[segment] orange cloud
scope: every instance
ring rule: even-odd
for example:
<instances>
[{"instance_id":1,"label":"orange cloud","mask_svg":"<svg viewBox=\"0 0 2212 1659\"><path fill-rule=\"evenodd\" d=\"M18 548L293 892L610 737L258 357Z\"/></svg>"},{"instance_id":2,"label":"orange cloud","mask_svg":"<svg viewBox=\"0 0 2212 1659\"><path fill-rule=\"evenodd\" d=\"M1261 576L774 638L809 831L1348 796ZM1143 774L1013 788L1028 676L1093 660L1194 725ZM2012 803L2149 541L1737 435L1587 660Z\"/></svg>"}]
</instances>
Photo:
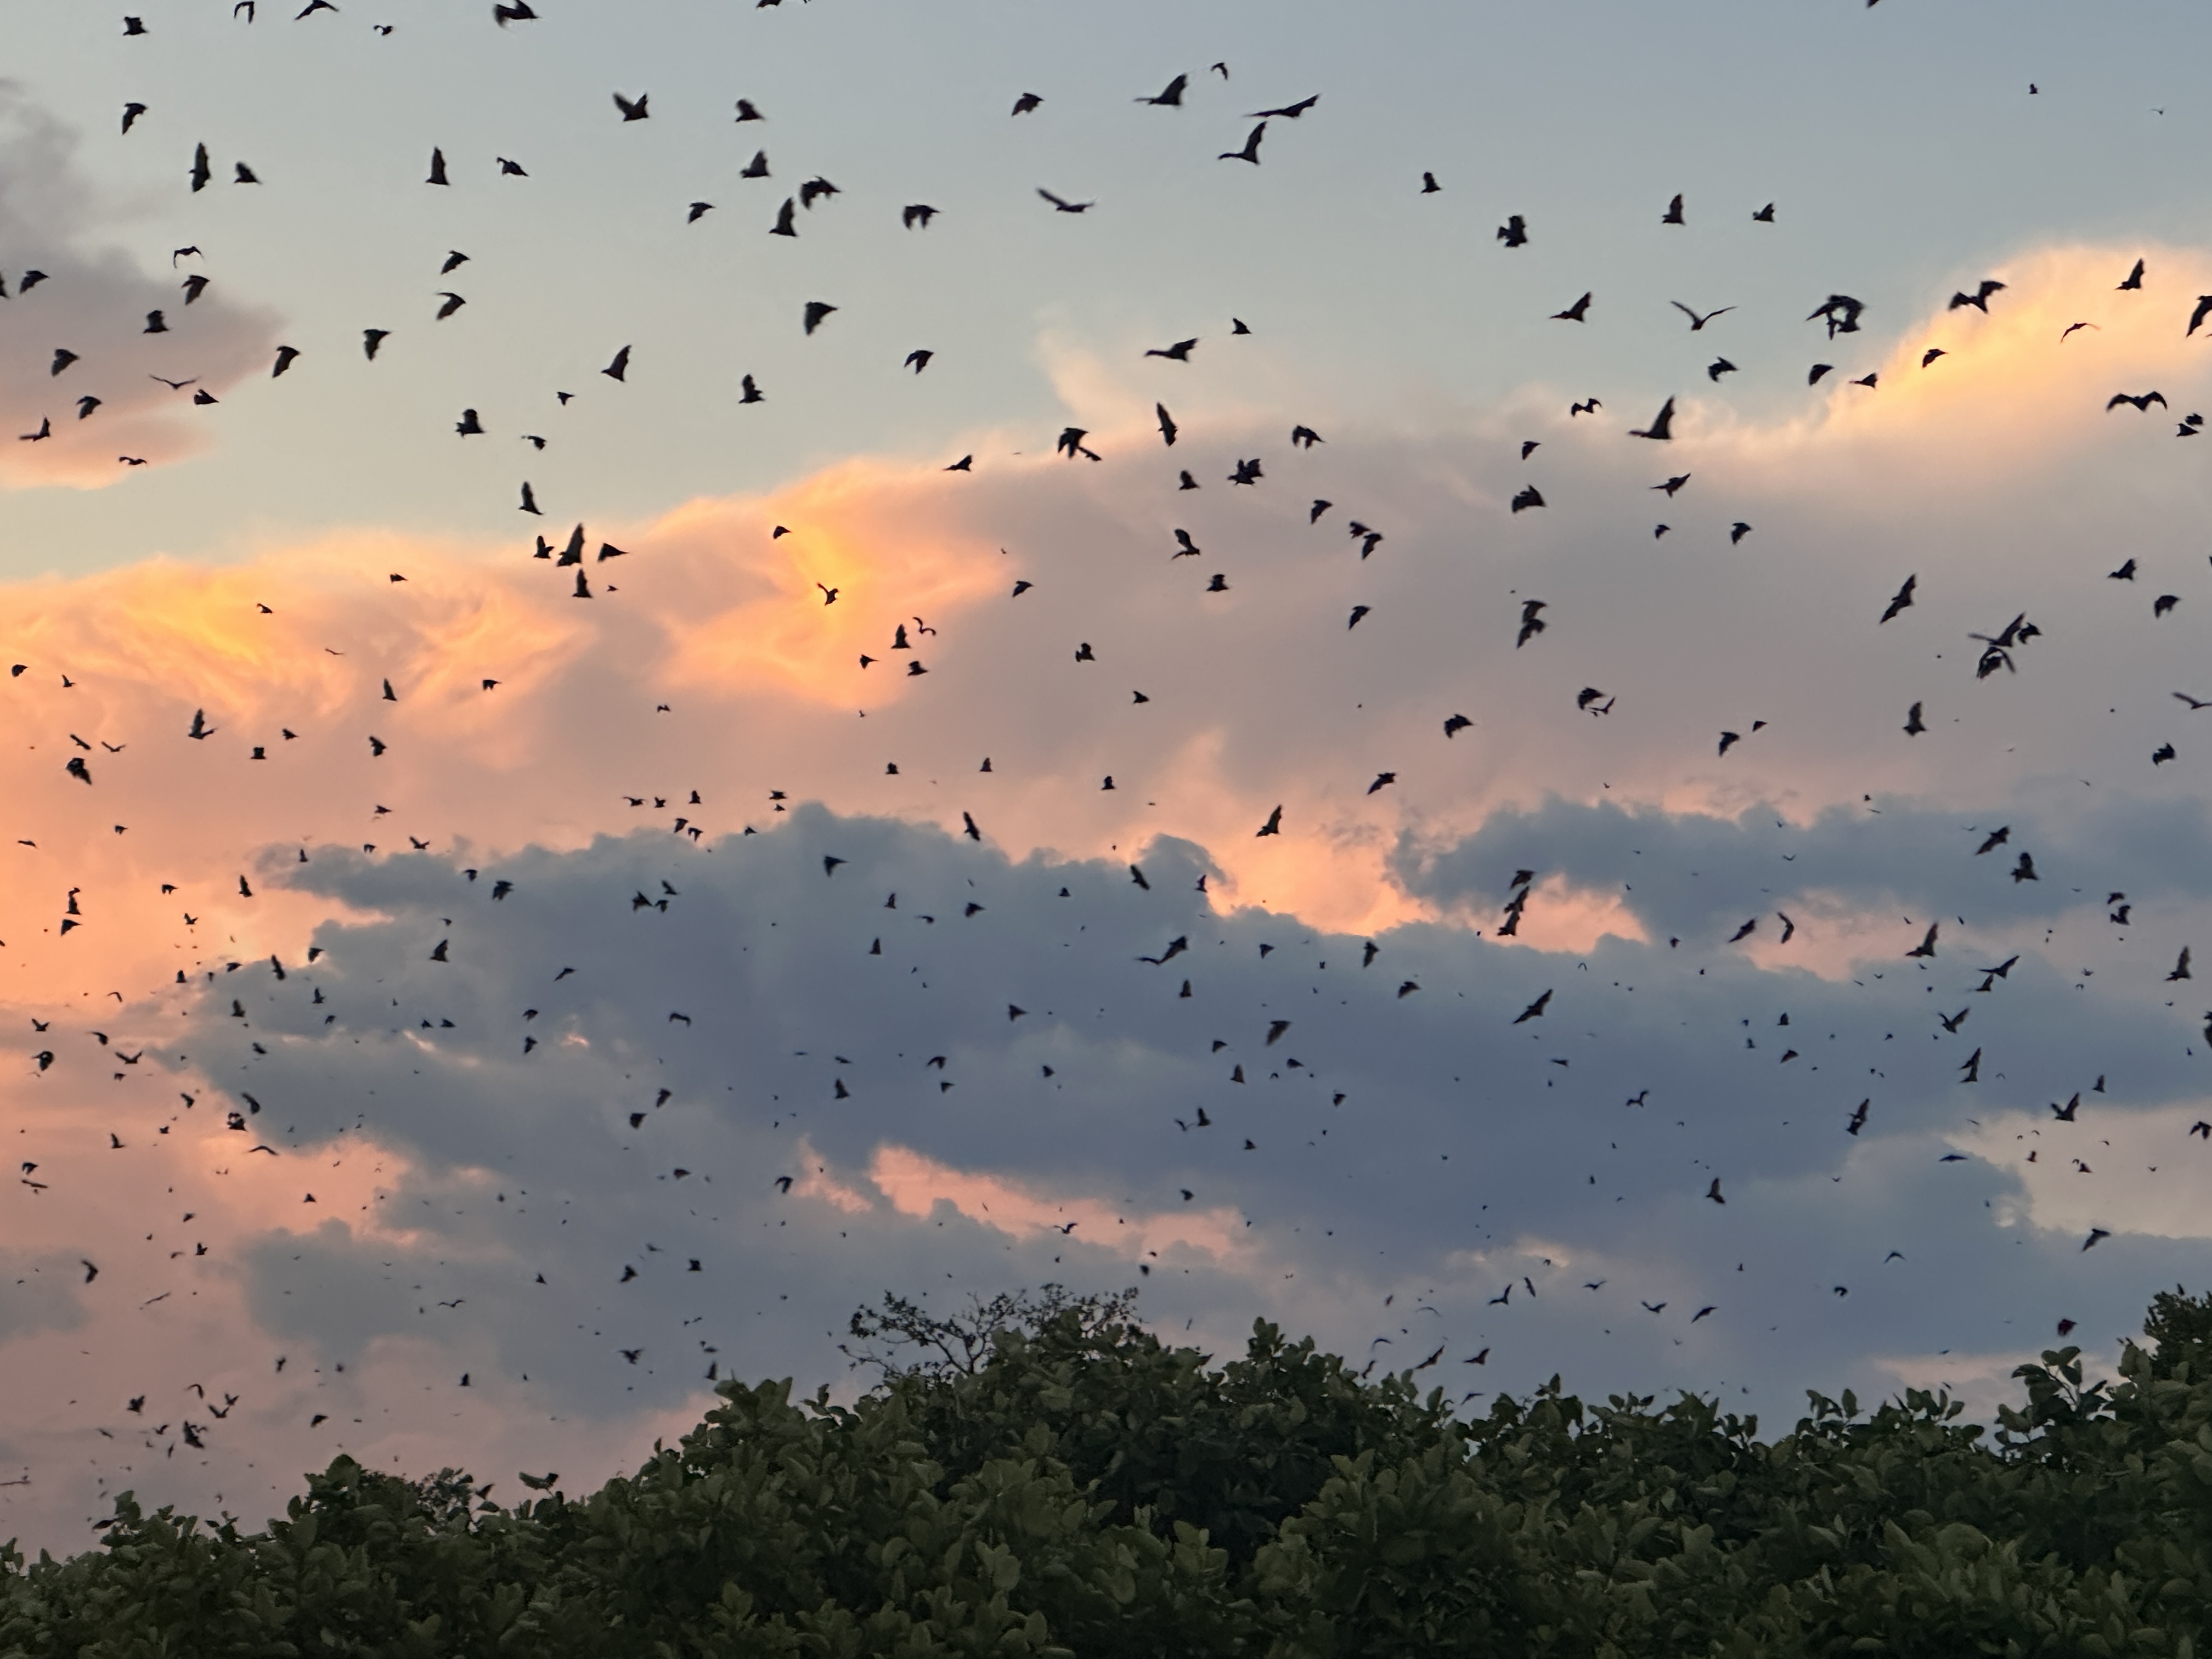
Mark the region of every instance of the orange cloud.
<instances>
[{"instance_id":1,"label":"orange cloud","mask_svg":"<svg viewBox=\"0 0 2212 1659\"><path fill-rule=\"evenodd\" d=\"M1105 1200L1079 1195L1049 1196L989 1174L956 1170L907 1148L887 1144L877 1149L868 1176L901 1214L926 1218L939 1203L948 1204L969 1218L1021 1239L1051 1229L1100 1249L1131 1255L1186 1246L1224 1259L1241 1253L1242 1218L1226 1209L1128 1215Z\"/></svg>"},{"instance_id":2,"label":"orange cloud","mask_svg":"<svg viewBox=\"0 0 2212 1659\"><path fill-rule=\"evenodd\" d=\"M699 589L696 605L664 613L672 647L669 668L673 683L731 694L761 689L786 690L834 707L899 699L909 663L927 663L933 636L921 631L1012 581L992 568L993 551L963 523L939 473L853 460L817 474L757 505L702 501L678 509L652 528L650 538L659 557L674 562ZM912 655L889 654L894 628L908 629ZM866 674L859 665L864 653L878 659Z\"/></svg>"},{"instance_id":3,"label":"orange cloud","mask_svg":"<svg viewBox=\"0 0 2212 1659\"><path fill-rule=\"evenodd\" d=\"M1449 840L1501 804L1556 794L1729 812L1762 799L1801 819L1877 787L1935 793L2004 784L2002 746L1968 744L1942 638L2002 617L1937 616L1991 560L1932 548L1920 609L1863 647L1928 701L1929 737L1899 740L1900 706L1872 720L1836 679L1864 653L1750 625L1736 550L1727 566L1608 562L1607 606L1577 604L1565 556L1546 557L1556 628L1525 651L1512 650L1516 555L1492 526L1476 558L1434 565L1419 538L1453 536L1479 489L1438 451L1364 451L1347 437L1297 465L1334 468L1395 507L1391 539L1369 562L1280 489L1138 500L1112 462L1148 434L1127 422L1101 434L1110 464L1003 456L974 476L877 460L838 465L764 499L704 501L588 535L590 601L523 544L354 532L215 567L164 561L6 589L18 677L0 685L21 745L0 757L11 833L0 846L0 994L32 1000L144 994L182 969L301 950L318 909L253 877L258 849L341 845L448 852L464 835L477 862L530 842L566 848L647 821L726 835L769 817L769 792L957 829L965 811L1003 848L1137 860L1162 835L1207 848L1218 904L1270 906L1322 926L1371 933L1425 914L1382 874L1401 829ZM2112 292L2130 255L2073 247L2011 260L1990 313L1942 311L1901 337L1876 394L1841 387L1804 420L1705 429L1698 489L1794 491L1805 507L1861 497L1868 469L1972 452L1975 465L2024 465L2054 444L2150 441L2136 411L2103 412L2111 390L2157 384L2179 405L2197 382L2179 295L2212 284L2212 260L2155 249L2143 294ZM1612 897L1559 890L1532 908L1530 942L1570 949L1636 929ZM1880 602L1916 556L1901 549L1895 574L1814 560L1792 569L1812 604ZM1650 629L1687 568L1713 589L1712 603ZM2004 692L2071 706L2075 683L2048 671ZM1574 719L1577 687L1621 694L1607 720ZM1176 526L1209 550L1199 565L1170 559ZM1940 335L1951 354L1923 372L1914 354ZM1725 759L1711 748L1722 726L1748 734ZM184 732L202 708L217 733L197 743ZM1447 740L1442 717L1460 711L1476 724ZM1355 633L1342 622L1354 600L1375 608ZM1279 803L1285 834L1255 835ZM603 537L630 556L599 562Z\"/></svg>"},{"instance_id":4,"label":"orange cloud","mask_svg":"<svg viewBox=\"0 0 2212 1659\"><path fill-rule=\"evenodd\" d=\"M2195 296L2212 286L2212 258L2196 249L2074 246L2035 249L1990 269L2008 286L1988 300L1988 309L1945 307L1905 327L1878 369L1875 388L1836 383L1817 414L1765 429L1717 421L1710 431L1753 466L1815 465L1835 478L1882 477L1887 486L1936 477L1956 484L2017 473L2062 447L2086 448L2130 435L2146 418L2161 436L2206 396L2208 375L2202 342L2185 334ZM2106 408L2114 392L2140 393L2162 391L2169 407L2149 413ZM2139 253L2148 269L2142 290L2123 291L2116 287ZM1943 353L1923 368L1929 349Z\"/></svg>"},{"instance_id":5,"label":"orange cloud","mask_svg":"<svg viewBox=\"0 0 2212 1659\"><path fill-rule=\"evenodd\" d=\"M1502 892L1492 901L1453 907L1449 918L1482 932L1498 942L1546 951L1587 952L1606 936L1638 943L1648 941L1648 933L1620 894L1574 886L1563 877L1553 874L1532 883L1518 927L1511 935L1499 934L1507 896Z\"/></svg>"}]
</instances>

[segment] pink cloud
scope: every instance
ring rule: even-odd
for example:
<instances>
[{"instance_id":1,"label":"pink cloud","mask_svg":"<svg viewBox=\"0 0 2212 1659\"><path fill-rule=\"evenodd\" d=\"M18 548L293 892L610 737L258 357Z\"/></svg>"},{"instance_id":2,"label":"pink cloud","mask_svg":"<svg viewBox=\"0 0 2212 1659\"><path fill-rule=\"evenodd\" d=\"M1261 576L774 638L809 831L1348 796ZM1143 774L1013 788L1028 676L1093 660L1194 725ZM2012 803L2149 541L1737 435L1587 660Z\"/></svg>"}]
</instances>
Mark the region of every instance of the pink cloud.
<instances>
[{"instance_id":1,"label":"pink cloud","mask_svg":"<svg viewBox=\"0 0 2212 1659\"><path fill-rule=\"evenodd\" d=\"M870 1165L869 1178L901 1214L927 1218L939 1204L949 1204L963 1216L1019 1238L1054 1230L1089 1245L1132 1257L1182 1246L1224 1260L1243 1253L1241 1218L1229 1209L1143 1212L1100 1199L1078 1194L1051 1195L989 1173L959 1170L909 1149L889 1144L878 1147Z\"/></svg>"}]
</instances>

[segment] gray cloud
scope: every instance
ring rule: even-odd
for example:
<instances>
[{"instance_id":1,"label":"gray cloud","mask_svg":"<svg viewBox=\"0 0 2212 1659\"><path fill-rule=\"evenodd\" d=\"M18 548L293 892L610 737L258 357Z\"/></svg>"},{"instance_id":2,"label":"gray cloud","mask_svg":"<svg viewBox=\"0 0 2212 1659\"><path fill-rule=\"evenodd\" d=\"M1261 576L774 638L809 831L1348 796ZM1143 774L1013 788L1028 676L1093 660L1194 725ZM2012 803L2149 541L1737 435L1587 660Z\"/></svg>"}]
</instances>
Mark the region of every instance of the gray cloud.
<instances>
[{"instance_id":1,"label":"gray cloud","mask_svg":"<svg viewBox=\"0 0 2212 1659\"><path fill-rule=\"evenodd\" d=\"M182 280L215 270L203 256L183 258L170 273L151 273L107 240L113 228L94 210L70 131L11 82L0 87L0 239L9 264L0 270L10 298L0 307L0 430L9 441L0 453L0 481L17 487L49 482L94 486L125 475L118 453L158 463L176 459L205 444L204 432L220 418L155 378L195 381L199 388L220 392L270 359L275 319L270 311L226 297L221 272L198 301L187 303ZM44 441L13 441L44 425L52 432ZM159 310L167 330L149 334L150 313ZM98 407L81 416L79 399L99 398ZM60 350L76 354L58 373L53 367ZM45 274L25 292L22 283L33 270Z\"/></svg>"},{"instance_id":2,"label":"gray cloud","mask_svg":"<svg viewBox=\"0 0 2212 1659\"><path fill-rule=\"evenodd\" d=\"M1589 1385L1729 1382L1784 1409L1799 1385L1881 1384L1881 1355L2019 1347L2060 1311L2122 1329L2151 1286L2209 1265L2204 1244L2126 1235L2122 1185L2101 1249L2033 1226L2019 1183L1986 1163L1939 1161L1980 1120L2112 1077L2069 1130L2189 1095L2195 1079L2171 1016L2071 982L2033 958L1985 997L1948 957L1842 981L1757 967L1724 949L1604 941L1582 955L1504 946L1436 923L1393 929L1363 969L1363 942L1259 910L1217 915L1196 890L1203 854L1164 842L1127 866L1006 857L939 831L801 808L767 834L702 844L641 833L567 854L526 849L467 877L445 860L320 854L294 883L372 921L324 926L318 963L217 975L199 1009L197 1063L286 1154L324 1160L359 1135L406 1164L364 1234L264 1243L248 1267L257 1316L330 1357L356 1356L379 1336L418 1336L588 1414L684 1397L711 1348L724 1366L832 1376L842 1312L880 1289L1143 1276L1156 1314L1222 1340L1255 1312L1289 1318L1352 1349L1394 1330L1382 1295L1426 1304L1437 1340L1495 1349L1483 1379L1519 1386L1559 1368ZM1236 1216L1228 1253L1073 1233L996 1226L975 1200L902 1215L865 1177L886 1144L1052 1206L1094 1200L1132 1226L1186 1210ZM866 1201L851 1212L771 1184L809 1171L807 1154ZM1930 1010L1957 997L1974 1009L1964 1032L1944 1036ZM1985 1054L1978 1086L1955 1080L1973 1046ZM1860 1099L1872 1101L1863 1135L1844 1133Z\"/></svg>"},{"instance_id":3,"label":"gray cloud","mask_svg":"<svg viewBox=\"0 0 2212 1659\"><path fill-rule=\"evenodd\" d=\"M10 1251L0 1255L0 1344L42 1332L70 1329L82 1323L82 1311L73 1291L83 1278L79 1261L52 1252Z\"/></svg>"},{"instance_id":4,"label":"gray cloud","mask_svg":"<svg viewBox=\"0 0 2212 1659\"><path fill-rule=\"evenodd\" d=\"M2071 909L2112 908L2106 896L2117 889L2147 915L2212 895L2212 829L2201 800L2105 799L2069 813L2027 803L1966 816L1910 803L1828 807L1801 826L1760 804L1730 817L1550 799L1530 810L1501 809L1471 835L1437 846L1402 834L1391 860L1392 875L1413 896L1448 908L1498 910L1516 869L1528 868L1613 894L1653 933L1704 942L1806 894L1832 895L1863 909L1904 908L1936 918L1971 908L1974 925L1994 928L2054 918ZM2033 857L2035 879L2013 879L2021 853ZM1978 850L1998 830L2007 838L1984 854Z\"/></svg>"}]
</instances>

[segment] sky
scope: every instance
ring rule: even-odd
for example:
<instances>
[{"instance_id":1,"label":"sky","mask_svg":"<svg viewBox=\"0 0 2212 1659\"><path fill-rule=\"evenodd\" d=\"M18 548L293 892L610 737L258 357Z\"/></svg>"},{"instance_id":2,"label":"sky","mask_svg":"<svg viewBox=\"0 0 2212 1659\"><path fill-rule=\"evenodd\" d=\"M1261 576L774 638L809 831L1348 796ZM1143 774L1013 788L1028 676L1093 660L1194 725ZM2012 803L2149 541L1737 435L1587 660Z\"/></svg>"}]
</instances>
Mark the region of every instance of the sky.
<instances>
[{"instance_id":1,"label":"sky","mask_svg":"<svg viewBox=\"0 0 2212 1659\"><path fill-rule=\"evenodd\" d=\"M1944 1386L1983 1413L2061 1336L2107 1364L2155 1291L2212 1279L2212 1032L2190 952L2212 935L2205 456L2206 107L2181 75L2212 25L2181 5L1695 4L1174 4L544 3L502 26L487 4L143 2L138 20L41 0L18 7L0 104L0 1116L19 1150L0 1214L0 1534L77 1549L117 1492L258 1524L329 1458L587 1489L694 1421L729 1376L853 1391L846 1319L890 1290L943 1309L1024 1285L1139 1291L1156 1330L1226 1356L1262 1318L1480 1410L1556 1376L1584 1394L1701 1392L1784 1428L1805 1395Z\"/></svg>"}]
</instances>

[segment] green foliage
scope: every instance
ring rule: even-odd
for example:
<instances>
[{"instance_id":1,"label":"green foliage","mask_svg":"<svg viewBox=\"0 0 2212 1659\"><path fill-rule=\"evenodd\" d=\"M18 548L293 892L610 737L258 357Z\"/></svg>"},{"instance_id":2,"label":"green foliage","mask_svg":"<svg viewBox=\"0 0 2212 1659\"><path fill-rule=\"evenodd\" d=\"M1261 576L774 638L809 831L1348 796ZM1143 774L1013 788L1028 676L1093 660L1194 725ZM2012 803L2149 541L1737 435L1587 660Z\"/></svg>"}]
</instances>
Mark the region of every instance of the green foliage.
<instances>
[{"instance_id":1,"label":"green foliage","mask_svg":"<svg viewBox=\"0 0 2212 1659\"><path fill-rule=\"evenodd\" d=\"M939 1379L956 1372L972 1375L992 1358L1000 1334L1038 1332L1072 1315L1079 1329L1090 1333L1133 1323L1135 1286L1114 1293L1073 1294L1059 1284L1047 1284L1036 1291L1001 1292L987 1300L972 1296L964 1313L948 1316L934 1316L910 1299L886 1291L880 1308L858 1310L849 1317L849 1334L863 1345L859 1351L841 1344L855 1366L872 1365L888 1381L914 1374Z\"/></svg>"},{"instance_id":2,"label":"green foliage","mask_svg":"<svg viewBox=\"0 0 2212 1659\"><path fill-rule=\"evenodd\" d=\"M2026 1398L1990 1432L1945 1396L1913 1390L1870 1413L1817 1395L1792 1431L1771 1442L1707 1400L1621 1397L1589 1406L1552 1385L1465 1422L1407 1374L1375 1382L1263 1323L1230 1364L1164 1346L1134 1322L1132 1295L1080 1297L1052 1285L939 1318L896 1297L854 1317L854 1334L884 1380L849 1406L732 1382L696 1431L593 1494L498 1507L457 1471L410 1483L338 1460L260 1533L118 1504L97 1548L64 1561L0 1551L0 1659L168 1659L168 1656L609 1656L619 1659L933 1659L936 1656L1335 1659L1371 1655L1747 1659L1855 1655L2195 1658L2212 1600L2212 1299L2161 1294L2113 1383L2089 1383L2071 1347L2019 1370Z\"/></svg>"}]
</instances>

